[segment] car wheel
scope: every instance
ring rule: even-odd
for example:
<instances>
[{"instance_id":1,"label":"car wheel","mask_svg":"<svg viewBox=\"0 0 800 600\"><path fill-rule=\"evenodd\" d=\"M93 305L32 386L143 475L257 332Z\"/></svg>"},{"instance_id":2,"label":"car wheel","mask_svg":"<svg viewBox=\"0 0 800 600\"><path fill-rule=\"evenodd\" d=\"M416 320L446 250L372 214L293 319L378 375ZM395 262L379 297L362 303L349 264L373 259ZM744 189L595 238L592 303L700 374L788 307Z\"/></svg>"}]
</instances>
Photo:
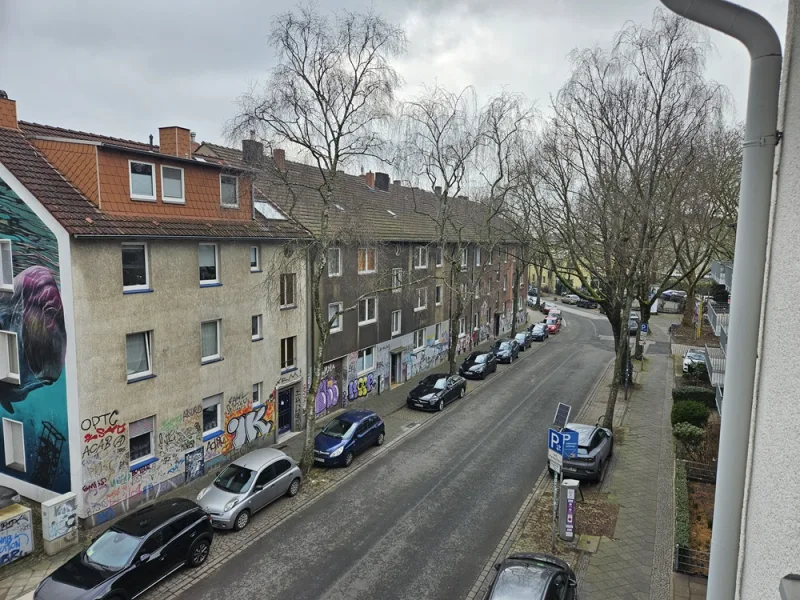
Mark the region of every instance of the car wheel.
<instances>
[{"instance_id":1,"label":"car wheel","mask_svg":"<svg viewBox=\"0 0 800 600\"><path fill-rule=\"evenodd\" d=\"M509 358L508 364L511 364L513 361L513 355L510 355Z\"/></svg>"},{"instance_id":2,"label":"car wheel","mask_svg":"<svg viewBox=\"0 0 800 600\"><path fill-rule=\"evenodd\" d=\"M292 497L296 496L299 491L300 485L300 478L295 478L290 485L287 491L287 496Z\"/></svg>"},{"instance_id":3,"label":"car wheel","mask_svg":"<svg viewBox=\"0 0 800 600\"><path fill-rule=\"evenodd\" d=\"M383 445L383 444L385 440L385 433L381 432L378 437L376 441L376 445L379 446Z\"/></svg>"},{"instance_id":4,"label":"car wheel","mask_svg":"<svg viewBox=\"0 0 800 600\"><path fill-rule=\"evenodd\" d=\"M481 380L485 380L486 374L485 372L481 372L479 377Z\"/></svg>"},{"instance_id":5,"label":"car wheel","mask_svg":"<svg viewBox=\"0 0 800 600\"><path fill-rule=\"evenodd\" d=\"M249 524L250 514L249 510L245 509L240 512L236 518L234 522L234 531L241 531Z\"/></svg>"},{"instance_id":6,"label":"car wheel","mask_svg":"<svg viewBox=\"0 0 800 600\"><path fill-rule=\"evenodd\" d=\"M462 387L461 388L459 394L459 398L463 398L465 395L466 391L466 387L464 386Z\"/></svg>"},{"instance_id":7,"label":"car wheel","mask_svg":"<svg viewBox=\"0 0 800 600\"><path fill-rule=\"evenodd\" d=\"M438 410L441 411L444 409L445 405L445 403L443 399L441 401L440 399L438 406Z\"/></svg>"},{"instance_id":8,"label":"car wheel","mask_svg":"<svg viewBox=\"0 0 800 600\"><path fill-rule=\"evenodd\" d=\"M601 460L598 465L598 469L597 474L595 481L598 483L601 483L603 479L603 474L604 462Z\"/></svg>"},{"instance_id":9,"label":"car wheel","mask_svg":"<svg viewBox=\"0 0 800 600\"><path fill-rule=\"evenodd\" d=\"M346 455L344 461L344 465L345 467L349 467L352 463L354 459L354 453L350 450Z\"/></svg>"},{"instance_id":10,"label":"car wheel","mask_svg":"<svg viewBox=\"0 0 800 600\"><path fill-rule=\"evenodd\" d=\"M187 563L189 567L196 568L202 565L208 557L210 549L210 542L205 538L196 541L190 548L189 553L189 557Z\"/></svg>"}]
</instances>

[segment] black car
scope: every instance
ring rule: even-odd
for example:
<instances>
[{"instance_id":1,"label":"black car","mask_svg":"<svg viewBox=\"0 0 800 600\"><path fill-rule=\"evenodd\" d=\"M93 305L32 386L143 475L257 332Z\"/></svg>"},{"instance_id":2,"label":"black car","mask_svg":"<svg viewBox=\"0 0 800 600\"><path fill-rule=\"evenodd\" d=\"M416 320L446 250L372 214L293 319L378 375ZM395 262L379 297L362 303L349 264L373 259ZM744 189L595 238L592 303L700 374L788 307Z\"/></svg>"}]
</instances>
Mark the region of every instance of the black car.
<instances>
[{"instance_id":1,"label":"black car","mask_svg":"<svg viewBox=\"0 0 800 600\"><path fill-rule=\"evenodd\" d=\"M528 330L530 334L532 341L543 341L549 337L549 331L545 323L538 323L531 326Z\"/></svg>"},{"instance_id":2,"label":"black car","mask_svg":"<svg viewBox=\"0 0 800 600\"><path fill-rule=\"evenodd\" d=\"M576 306L581 308L594 309L598 307L597 303L593 301L581 298L577 303Z\"/></svg>"},{"instance_id":3,"label":"black car","mask_svg":"<svg viewBox=\"0 0 800 600\"><path fill-rule=\"evenodd\" d=\"M577 580L574 573L567 563L557 558L542 554L526 553L516 553L508 556L502 563L498 563L495 567L498 572L486 597L487 600L548 600L553 599L576 600Z\"/></svg>"},{"instance_id":4,"label":"black car","mask_svg":"<svg viewBox=\"0 0 800 600\"><path fill-rule=\"evenodd\" d=\"M34 600L125 599L137 597L183 566L198 567L207 560L213 535L210 517L193 501L186 499L176 499L153 503L122 519L102 534L85 550L76 555L41 582L34 592Z\"/></svg>"},{"instance_id":5,"label":"black car","mask_svg":"<svg viewBox=\"0 0 800 600\"><path fill-rule=\"evenodd\" d=\"M409 394L407 400L407 407L426 410L443 410L446 404L465 395L466 391L466 380L459 375L451 376L445 373L430 375L421 380L418 384Z\"/></svg>"},{"instance_id":6,"label":"black car","mask_svg":"<svg viewBox=\"0 0 800 600\"><path fill-rule=\"evenodd\" d=\"M524 352L531 345L533 341L531 334L526 330L516 334L514 339L520 345L520 350Z\"/></svg>"},{"instance_id":7,"label":"black car","mask_svg":"<svg viewBox=\"0 0 800 600\"><path fill-rule=\"evenodd\" d=\"M497 340L492 348L492 351L495 355L498 362L510 364L519 356L519 344L514 339L509 339L505 340Z\"/></svg>"},{"instance_id":8,"label":"black car","mask_svg":"<svg viewBox=\"0 0 800 600\"><path fill-rule=\"evenodd\" d=\"M496 372L497 366L497 360L493 352L483 352L477 351L470 354L467 358L461 365L459 371L461 376L467 378L473 378L484 379L489 373Z\"/></svg>"}]
</instances>

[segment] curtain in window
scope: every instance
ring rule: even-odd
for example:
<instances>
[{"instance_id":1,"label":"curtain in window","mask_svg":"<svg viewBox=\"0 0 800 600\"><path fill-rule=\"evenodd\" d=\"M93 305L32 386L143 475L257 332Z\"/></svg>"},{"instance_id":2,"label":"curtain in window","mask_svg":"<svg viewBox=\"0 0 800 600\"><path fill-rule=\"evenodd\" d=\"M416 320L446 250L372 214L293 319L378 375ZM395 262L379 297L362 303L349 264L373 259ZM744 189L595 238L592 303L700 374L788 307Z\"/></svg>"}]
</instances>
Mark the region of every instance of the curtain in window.
<instances>
[{"instance_id":1,"label":"curtain in window","mask_svg":"<svg viewBox=\"0 0 800 600\"><path fill-rule=\"evenodd\" d=\"M147 339L147 333L138 333L136 334L128 335L126 339L127 351L127 375L147 372L150 370Z\"/></svg>"},{"instance_id":2,"label":"curtain in window","mask_svg":"<svg viewBox=\"0 0 800 600\"><path fill-rule=\"evenodd\" d=\"M199 255L200 277L201 280L207 280L216 279L216 248L212 245L201 245L199 248Z\"/></svg>"},{"instance_id":3,"label":"curtain in window","mask_svg":"<svg viewBox=\"0 0 800 600\"><path fill-rule=\"evenodd\" d=\"M175 199L183 199L182 172L180 169L164 167L162 171L162 184L164 197Z\"/></svg>"},{"instance_id":4,"label":"curtain in window","mask_svg":"<svg viewBox=\"0 0 800 600\"><path fill-rule=\"evenodd\" d=\"M218 339L217 322L209 322L207 323L203 323L201 329L201 348L202 358L218 355Z\"/></svg>"}]
</instances>

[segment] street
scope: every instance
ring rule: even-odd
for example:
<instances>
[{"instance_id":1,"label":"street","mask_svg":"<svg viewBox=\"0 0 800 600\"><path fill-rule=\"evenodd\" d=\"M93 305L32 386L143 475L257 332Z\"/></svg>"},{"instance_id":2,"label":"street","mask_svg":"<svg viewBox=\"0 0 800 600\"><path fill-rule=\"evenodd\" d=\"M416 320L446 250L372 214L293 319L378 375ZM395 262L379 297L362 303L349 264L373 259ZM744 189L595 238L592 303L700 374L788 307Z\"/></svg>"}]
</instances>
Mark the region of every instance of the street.
<instances>
[{"instance_id":1,"label":"street","mask_svg":"<svg viewBox=\"0 0 800 600\"><path fill-rule=\"evenodd\" d=\"M545 436L558 401L571 403L575 415L612 355L609 342L598 340L599 329L608 324L567 314L568 326L520 361L499 368L479 390L470 393L383 456L377 458L306 509L288 518L271 532L179 598L208 599L292 598L297 599L408 598L451 599L464 597L546 464Z\"/></svg>"}]
</instances>

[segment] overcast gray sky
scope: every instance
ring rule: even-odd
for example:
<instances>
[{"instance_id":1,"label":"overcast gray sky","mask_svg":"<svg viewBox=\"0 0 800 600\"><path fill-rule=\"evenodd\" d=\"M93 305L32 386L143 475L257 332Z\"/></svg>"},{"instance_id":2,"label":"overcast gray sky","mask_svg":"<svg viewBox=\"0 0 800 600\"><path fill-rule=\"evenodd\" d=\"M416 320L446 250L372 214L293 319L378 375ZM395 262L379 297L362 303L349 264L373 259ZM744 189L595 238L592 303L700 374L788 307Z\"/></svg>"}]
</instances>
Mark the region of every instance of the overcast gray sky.
<instances>
[{"instance_id":1,"label":"overcast gray sky","mask_svg":"<svg viewBox=\"0 0 800 600\"><path fill-rule=\"evenodd\" d=\"M235 110L235 100L251 81L263 81L274 60L265 39L273 16L294 6L289 2L246 0L139 0L134 3L109 0L0 0L0 86L17 102L20 119L144 141L162 125L181 125L197 132L199 140L222 142L221 127ZM424 83L438 82L454 91L473 84L481 97L505 89L523 93L543 108L566 80L569 67L567 55L574 48L608 44L626 21L649 22L659 0L411 0L405 3L387 0L321 0L318 5L324 9L373 7L388 19L404 27L409 39L409 53L396 64L407 84L402 93L410 96ZM713 31L710 37L716 48L709 64L708 76L731 89L739 119L743 117L749 57L739 43ZM788 0L740 0L741 4L762 13L785 39Z\"/></svg>"}]
</instances>

